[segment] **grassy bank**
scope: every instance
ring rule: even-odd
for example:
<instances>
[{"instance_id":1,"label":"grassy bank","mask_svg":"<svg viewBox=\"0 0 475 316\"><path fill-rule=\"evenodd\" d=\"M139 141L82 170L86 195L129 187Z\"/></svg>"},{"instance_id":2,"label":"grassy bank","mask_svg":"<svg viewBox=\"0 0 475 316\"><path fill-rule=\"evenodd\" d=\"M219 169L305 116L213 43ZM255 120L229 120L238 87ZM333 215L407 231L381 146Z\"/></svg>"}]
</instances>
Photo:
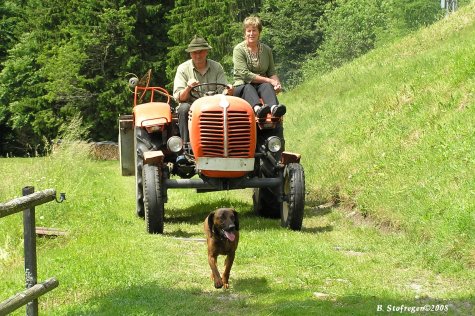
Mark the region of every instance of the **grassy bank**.
<instances>
[{"instance_id":1,"label":"grassy bank","mask_svg":"<svg viewBox=\"0 0 475 316\"><path fill-rule=\"evenodd\" d=\"M299 128L288 131L289 138L301 140L288 142L292 150L303 153L308 182L314 199L318 201L336 200L344 207L370 217L381 226L410 234L414 241L431 248L429 264L441 270L475 266L475 190L475 102L475 6L472 4L460 12L393 45L376 50L348 65L325 76L306 83L285 96L290 111L288 121ZM460 258L464 264L459 266Z\"/></svg>"}]
</instances>

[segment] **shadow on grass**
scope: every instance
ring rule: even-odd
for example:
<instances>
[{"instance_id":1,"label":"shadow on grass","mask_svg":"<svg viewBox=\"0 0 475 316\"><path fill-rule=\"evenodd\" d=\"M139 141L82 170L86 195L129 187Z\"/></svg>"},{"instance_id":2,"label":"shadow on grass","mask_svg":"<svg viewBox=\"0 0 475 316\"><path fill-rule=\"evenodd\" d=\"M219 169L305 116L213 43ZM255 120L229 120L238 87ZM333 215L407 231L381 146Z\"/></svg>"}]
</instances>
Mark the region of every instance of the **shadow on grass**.
<instances>
[{"instance_id":1,"label":"shadow on grass","mask_svg":"<svg viewBox=\"0 0 475 316\"><path fill-rule=\"evenodd\" d=\"M218 208L227 207L232 207L236 209L240 214L246 214L245 216L249 215L249 211L252 207L247 203L243 202L233 199L225 198L227 199L220 199L216 201L202 202L196 204L187 208L183 209L170 209L169 213L165 209L165 221L171 223L180 223L185 222L191 224L195 224L202 223L209 213L213 211Z\"/></svg>"},{"instance_id":2,"label":"shadow on grass","mask_svg":"<svg viewBox=\"0 0 475 316\"><path fill-rule=\"evenodd\" d=\"M241 228L248 230L278 230L283 229L280 224L280 219L260 217L253 212L252 208L252 204L231 198L222 198L220 199L197 203L187 208L181 209L165 209L165 224L175 224L186 223L192 225L198 225L202 224L209 213L218 208L225 207L233 207L239 212L240 218ZM332 212L332 207L316 207L314 201L305 204L304 218L321 217L328 215ZM316 234L330 232L333 230L333 226L329 225L321 227L305 227L305 224L302 228L302 232L307 233ZM194 234L179 229L165 234L173 237L188 238L192 237Z\"/></svg>"},{"instance_id":3,"label":"shadow on grass","mask_svg":"<svg viewBox=\"0 0 475 316\"><path fill-rule=\"evenodd\" d=\"M185 231L181 229L180 229L170 232L166 232L165 231L164 236L166 236L174 238L179 238L190 239L196 237L196 233L192 232Z\"/></svg>"},{"instance_id":4,"label":"shadow on grass","mask_svg":"<svg viewBox=\"0 0 475 316\"><path fill-rule=\"evenodd\" d=\"M178 289L161 285L157 283L150 283L114 289L103 295L92 299L82 304L72 305L66 309L67 315L211 315L219 314L234 315L267 315L271 314L284 315L375 315L383 312L390 315L397 314L405 315L426 313L431 311L446 314L465 315L474 314L474 303L472 298L464 298L450 301L427 298L405 300L400 298L359 295L338 296L330 294L316 292L306 289L271 289L265 277L236 280L229 290L216 289L212 288L205 290L197 287L185 289Z\"/></svg>"},{"instance_id":5,"label":"shadow on grass","mask_svg":"<svg viewBox=\"0 0 475 316\"><path fill-rule=\"evenodd\" d=\"M233 282L232 286L234 287L236 291L241 291L239 292L246 291L251 292L266 293L271 291L270 287L268 286L268 282L266 278L262 277L256 277L252 278L247 278L232 280Z\"/></svg>"},{"instance_id":6,"label":"shadow on grass","mask_svg":"<svg viewBox=\"0 0 475 316\"><path fill-rule=\"evenodd\" d=\"M317 227L309 227L311 228L302 227L302 230L300 231L307 233L314 233L312 234L324 233L333 231L333 225L325 225L327 226Z\"/></svg>"},{"instance_id":7,"label":"shadow on grass","mask_svg":"<svg viewBox=\"0 0 475 316\"><path fill-rule=\"evenodd\" d=\"M334 209L335 205L331 203L315 205L313 202L306 202L305 209L305 216L308 218L318 217L322 217L331 213L332 213L333 209Z\"/></svg>"}]
</instances>

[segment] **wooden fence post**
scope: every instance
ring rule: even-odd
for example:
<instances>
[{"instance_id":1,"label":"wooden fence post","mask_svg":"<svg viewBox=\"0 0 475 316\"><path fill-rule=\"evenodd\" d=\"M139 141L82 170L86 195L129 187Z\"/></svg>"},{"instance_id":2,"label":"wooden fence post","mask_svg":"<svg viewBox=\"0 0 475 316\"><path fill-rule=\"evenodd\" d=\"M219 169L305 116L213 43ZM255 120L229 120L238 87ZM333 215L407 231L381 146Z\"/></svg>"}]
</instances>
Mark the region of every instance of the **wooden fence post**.
<instances>
[{"instance_id":1,"label":"wooden fence post","mask_svg":"<svg viewBox=\"0 0 475 316\"><path fill-rule=\"evenodd\" d=\"M36 246L35 206L51 201L56 199L56 192L53 188L34 193L34 186L27 186L22 189L23 196L5 203L0 203L0 218L19 212L23 211L24 247L26 289L23 293L19 293L3 302L0 302L0 316L7 314L26 304L26 315L38 316L38 297L57 287L59 283L55 278L49 279L43 283L37 285L37 269ZM56 200L60 204L65 198L65 193L61 193L60 200Z\"/></svg>"},{"instance_id":2,"label":"wooden fence post","mask_svg":"<svg viewBox=\"0 0 475 316\"><path fill-rule=\"evenodd\" d=\"M24 253L25 267L26 289L30 288L37 284L37 270L36 247L36 236L35 229L36 225L35 220L35 207L26 208L23 212L24 240ZM38 299L35 299L26 304L26 314L29 316L38 316ZM23 197L34 193L34 186L27 186L22 189Z\"/></svg>"}]
</instances>

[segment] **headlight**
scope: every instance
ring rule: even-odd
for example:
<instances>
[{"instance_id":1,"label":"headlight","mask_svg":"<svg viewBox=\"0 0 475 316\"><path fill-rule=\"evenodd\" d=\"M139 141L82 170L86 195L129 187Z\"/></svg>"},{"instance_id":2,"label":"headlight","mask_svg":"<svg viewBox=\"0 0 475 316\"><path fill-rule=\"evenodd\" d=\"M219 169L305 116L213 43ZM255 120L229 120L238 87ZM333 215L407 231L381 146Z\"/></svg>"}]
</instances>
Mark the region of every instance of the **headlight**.
<instances>
[{"instance_id":1,"label":"headlight","mask_svg":"<svg viewBox=\"0 0 475 316\"><path fill-rule=\"evenodd\" d=\"M282 146L282 142L280 138L276 136L272 136L267 139L267 147L270 152L275 153L281 150Z\"/></svg>"},{"instance_id":2,"label":"headlight","mask_svg":"<svg viewBox=\"0 0 475 316\"><path fill-rule=\"evenodd\" d=\"M136 77L131 77L129 80L128 84L130 88L135 88L135 86L137 86L139 79Z\"/></svg>"},{"instance_id":3,"label":"headlight","mask_svg":"<svg viewBox=\"0 0 475 316\"><path fill-rule=\"evenodd\" d=\"M169 138L167 142L167 146L170 151L174 153L177 153L182 150L183 146L183 142L181 138L177 136L173 136Z\"/></svg>"}]
</instances>

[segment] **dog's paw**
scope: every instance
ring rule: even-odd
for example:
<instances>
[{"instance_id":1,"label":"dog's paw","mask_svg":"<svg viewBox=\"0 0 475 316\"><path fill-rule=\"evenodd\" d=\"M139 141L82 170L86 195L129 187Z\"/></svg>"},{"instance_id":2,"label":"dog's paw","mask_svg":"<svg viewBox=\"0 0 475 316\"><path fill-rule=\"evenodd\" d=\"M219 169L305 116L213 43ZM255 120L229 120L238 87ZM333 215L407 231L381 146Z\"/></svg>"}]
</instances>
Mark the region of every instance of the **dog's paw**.
<instances>
[{"instance_id":1,"label":"dog's paw","mask_svg":"<svg viewBox=\"0 0 475 316\"><path fill-rule=\"evenodd\" d=\"M228 277L225 273L222 277L223 283L223 288L225 289L229 289L229 275Z\"/></svg>"},{"instance_id":2,"label":"dog's paw","mask_svg":"<svg viewBox=\"0 0 475 316\"><path fill-rule=\"evenodd\" d=\"M222 288L223 286L223 282L221 278L220 278L216 280L215 278L214 283L214 285L216 289Z\"/></svg>"}]
</instances>

